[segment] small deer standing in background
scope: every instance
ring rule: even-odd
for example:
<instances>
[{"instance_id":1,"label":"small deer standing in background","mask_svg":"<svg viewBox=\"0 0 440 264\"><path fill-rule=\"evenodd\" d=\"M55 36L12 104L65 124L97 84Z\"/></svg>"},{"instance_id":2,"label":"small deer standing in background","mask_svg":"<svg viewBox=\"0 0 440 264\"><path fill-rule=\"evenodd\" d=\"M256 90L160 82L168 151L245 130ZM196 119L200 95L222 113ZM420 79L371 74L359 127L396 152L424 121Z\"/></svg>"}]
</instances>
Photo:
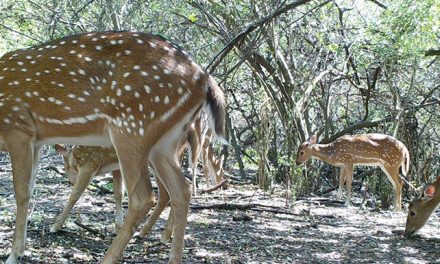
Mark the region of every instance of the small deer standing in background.
<instances>
[{"instance_id":1,"label":"small deer standing in background","mask_svg":"<svg viewBox=\"0 0 440 264\"><path fill-rule=\"evenodd\" d=\"M424 226L429 218L435 210L440 204L440 176L435 181L427 186L424 190L423 195L419 198L414 199L410 204L406 223L405 234L408 237L415 233Z\"/></svg>"},{"instance_id":2,"label":"small deer standing in background","mask_svg":"<svg viewBox=\"0 0 440 264\"><path fill-rule=\"evenodd\" d=\"M402 180L399 175L399 167L402 167L402 174L406 176L409 169L409 152L403 143L390 136L382 134L365 134L363 135L345 135L328 144L317 144L317 135L312 136L308 142L304 142L299 148L297 154L296 164L300 165L312 157L319 159L329 164L340 168L339 187L337 196L338 200L342 198L342 189L345 182L347 186L347 203L350 204L353 176L353 170L355 165L373 166L379 166L386 175L393 186L395 197L395 202L394 204L396 212L401 210L401 202Z\"/></svg>"},{"instance_id":3,"label":"small deer standing in background","mask_svg":"<svg viewBox=\"0 0 440 264\"><path fill-rule=\"evenodd\" d=\"M177 146L202 110L208 115L211 127L220 140L225 137L225 105L224 94L213 78L190 58L187 53L161 37L137 32L93 32L70 36L27 49L10 52L0 58L0 145L5 145L11 157L13 179L17 208L14 236L11 252L5 264L16 264L24 252L27 233L28 207L33 190L34 182L41 146L45 144L66 144L114 147L118 156L120 168L127 189L129 204L124 223L103 258L102 263L116 263L120 258L130 239L154 203L154 196L148 170L149 162L153 166L170 197L174 217L173 234L169 263L181 263L189 203L191 194L190 185L181 173L176 153Z\"/></svg>"}]
</instances>

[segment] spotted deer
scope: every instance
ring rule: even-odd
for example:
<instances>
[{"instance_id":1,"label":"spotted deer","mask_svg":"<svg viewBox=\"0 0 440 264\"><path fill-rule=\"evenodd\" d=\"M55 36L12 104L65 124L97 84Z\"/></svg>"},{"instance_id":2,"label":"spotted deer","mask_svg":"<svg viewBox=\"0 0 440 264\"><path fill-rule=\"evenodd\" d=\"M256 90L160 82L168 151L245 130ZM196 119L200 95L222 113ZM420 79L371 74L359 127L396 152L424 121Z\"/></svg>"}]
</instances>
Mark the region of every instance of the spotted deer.
<instances>
[{"instance_id":1,"label":"spotted deer","mask_svg":"<svg viewBox=\"0 0 440 264\"><path fill-rule=\"evenodd\" d=\"M115 211L115 230L117 234L123 223L122 196L122 181L117 156L115 150L111 147L87 146L75 146L70 149L56 143L55 147L56 151L63 156L64 164L64 169L69 179L70 183L74 185L70 194L69 199L64 208L62 213L58 215L54 224L50 230L52 232L56 232L62 228L71 210L83 193L95 175L103 175L112 171L113 179L113 190L116 208Z\"/></svg>"},{"instance_id":2,"label":"spotted deer","mask_svg":"<svg viewBox=\"0 0 440 264\"><path fill-rule=\"evenodd\" d=\"M141 222L154 203L154 198L147 164L151 163L170 197L175 222L173 226L173 238L168 263L181 263L184 244L184 237L191 191L187 180L182 176L176 154L177 145L185 135L190 125L202 109L208 114L211 126L219 140L225 137L225 103L223 93L213 78L200 67L181 49L160 37L144 33L130 32L94 32L70 36L27 49L6 53L0 60L0 137L11 157L13 179L17 208L14 234L11 251L6 264L18 263L18 258L23 255L25 248L29 200L32 194L40 147L45 144L66 144L114 147L118 156L121 173L126 183L129 205L123 225L104 256L102 263L116 263Z\"/></svg>"},{"instance_id":3,"label":"spotted deer","mask_svg":"<svg viewBox=\"0 0 440 264\"><path fill-rule=\"evenodd\" d=\"M399 175L399 167L402 167L403 176L407 174L409 169L409 152L403 143L390 136L382 134L365 134L363 135L345 135L328 144L317 144L317 135L312 136L308 142L304 142L299 148L297 153L296 164L300 165L312 157L319 159L329 164L340 168L338 199L342 199L342 189L345 182L347 189L347 202L349 205L351 198L353 171L355 165L374 166L379 166L387 176L394 188L395 200L394 206L396 211L401 211L401 202L402 180Z\"/></svg>"},{"instance_id":4,"label":"spotted deer","mask_svg":"<svg viewBox=\"0 0 440 264\"><path fill-rule=\"evenodd\" d=\"M122 201L122 184L120 175L118 159L115 150L111 147L87 146L79 146L77 145L69 149L56 143L55 147L56 151L63 156L64 164L64 169L67 174L69 181L74 185L68 201L63 211L57 218L50 232L56 232L61 229L71 210L83 193L95 175L101 175L111 172L113 173L113 186L116 206L115 217L115 231L119 230L123 222ZM193 164L197 164L197 153L200 149L198 141L200 130L190 129L178 146L179 156L183 154L182 149L188 148L190 157L193 159ZM169 201L169 197L162 193L159 193L162 196L161 203L157 206L162 207L152 218L150 230ZM205 166L215 167L218 162L214 156ZM214 153L210 144L203 152L207 151ZM162 241L165 242L169 240L170 236L165 235ZM160 192L166 192L165 188L160 188ZM223 172L213 172L220 175ZM213 165L207 165L210 163L216 163ZM158 186L164 186L160 182Z\"/></svg>"},{"instance_id":5,"label":"spotted deer","mask_svg":"<svg viewBox=\"0 0 440 264\"><path fill-rule=\"evenodd\" d=\"M409 237L415 233L424 226L429 218L435 210L440 204L440 176L434 182L425 187L424 191L421 197L415 199L410 203L408 213L406 224L405 232L405 236Z\"/></svg>"},{"instance_id":6,"label":"spotted deer","mask_svg":"<svg viewBox=\"0 0 440 264\"><path fill-rule=\"evenodd\" d=\"M223 179L223 167L218 165L220 161L215 156L211 156L213 154L206 154L209 153L215 153L211 144L206 144L207 140L212 140L206 137L202 141L203 135L203 130L201 129L201 118L199 117L193 125L194 130L188 134L186 142L182 142L178 151L180 157L186 144L190 144L190 154L193 179L193 191L195 195L196 176L195 169L197 165L199 155L202 155L203 169L208 184L207 174L221 175L220 180ZM158 180L159 194L159 198L156 206L139 233L139 237L144 237L149 234L160 215L168 204L170 200L169 194L161 189L162 184ZM169 241L173 232L174 219L173 214L173 207L171 207L166 225L165 226L164 231L161 238L161 242L165 243ZM203 157L210 156L211 159L205 161ZM190 142L198 142L200 145L195 146ZM223 155L219 158L223 163ZM197 138L197 140L191 140L191 138Z\"/></svg>"}]
</instances>

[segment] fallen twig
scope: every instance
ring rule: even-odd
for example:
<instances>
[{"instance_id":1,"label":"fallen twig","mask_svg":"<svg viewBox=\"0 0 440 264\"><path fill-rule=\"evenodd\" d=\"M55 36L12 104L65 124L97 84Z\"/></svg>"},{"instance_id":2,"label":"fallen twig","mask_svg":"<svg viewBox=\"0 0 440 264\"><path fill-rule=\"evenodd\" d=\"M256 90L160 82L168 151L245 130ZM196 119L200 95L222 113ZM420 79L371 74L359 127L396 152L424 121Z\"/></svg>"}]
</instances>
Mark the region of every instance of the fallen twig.
<instances>
[{"instance_id":1,"label":"fallen twig","mask_svg":"<svg viewBox=\"0 0 440 264\"><path fill-rule=\"evenodd\" d=\"M113 191L110 190L104 187L98 185L94 183L91 183L90 185L98 189L104 194L113 194Z\"/></svg>"},{"instance_id":2,"label":"fallen twig","mask_svg":"<svg viewBox=\"0 0 440 264\"><path fill-rule=\"evenodd\" d=\"M222 204L218 204L200 205L191 205L190 208L194 210L213 209L233 210L237 210L235 209L242 210L246 210L258 206L255 204L236 204L220 203Z\"/></svg>"},{"instance_id":3,"label":"fallen twig","mask_svg":"<svg viewBox=\"0 0 440 264\"><path fill-rule=\"evenodd\" d=\"M61 175L65 177L67 175L64 173L59 171L58 168L57 168L54 166L48 165L50 166L43 167L40 169L47 170L51 170L56 172L56 173Z\"/></svg>"},{"instance_id":4,"label":"fallen twig","mask_svg":"<svg viewBox=\"0 0 440 264\"><path fill-rule=\"evenodd\" d=\"M223 180L223 181L211 188L205 190L201 190L200 193L200 194L209 193L207 194L211 193L216 190L224 186L227 186L228 182L228 180Z\"/></svg>"},{"instance_id":5,"label":"fallen twig","mask_svg":"<svg viewBox=\"0 0 440 264\"><path fill-rule=\"evenodd\" d=\"M98 235L102 238L106 238L106 235L101 232L98 230L87 226L83 224L77 220L75 220L74 223L80 227L94 234Z\"/></svg>"},{"instance_id":6,"label":"fallen twig","mask_svg":"<svg viewBox=\"0 0 440 264\"><path fill-rule=\"evenodd\" d=\"M199 205L191 205L190 208L194 210L212 209L231 210L250 210L262 212L268 212L278 214L299 215L298 213L295 213L289 210L282 209L282 208L265 205L257 204L239 204L221 203L221 204Z\"/></svg>"}]
</instances>

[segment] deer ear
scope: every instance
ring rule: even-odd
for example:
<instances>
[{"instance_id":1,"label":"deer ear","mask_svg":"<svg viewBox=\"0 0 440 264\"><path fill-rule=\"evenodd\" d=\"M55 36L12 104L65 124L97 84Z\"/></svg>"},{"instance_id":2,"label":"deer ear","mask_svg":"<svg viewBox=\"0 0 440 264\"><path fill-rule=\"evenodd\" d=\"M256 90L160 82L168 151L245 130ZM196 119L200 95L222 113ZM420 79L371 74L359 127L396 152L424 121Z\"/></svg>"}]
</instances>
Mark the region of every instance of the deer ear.
<instances>
[{"instance_id":1,"label":"deer ear","mask_svg":"<svg viewBox=\"0 0 440 264\"><path fill-rule=\"evenodd\" d=\"M434 196L435 195L435 191L436 191L434 186L432 185L430 185L426 187L424 191L424 200L427 201L431 200Z\"/></svg>"},{"instance_id":2,"label":"deer ear","mask_svg":"<svg viewBox=\"0 0 440 264\"><path fill-rule=\"evenodd\" d=\"M316 144L317 142L317 136L315 133L314 136L313 134L309 140L309 143L312 144Z\"/></svg>"},{"instance_id":3,"label":"deer ear","mask_svg":"<svg viewBox=\"0 0 440 264\"><path fill-rule=\"evenodd\" d=\"M67 154L67 149L63 146L59 144L55 144L55 149L59 154L63 155Z\"/></svg>"}]
</instances>

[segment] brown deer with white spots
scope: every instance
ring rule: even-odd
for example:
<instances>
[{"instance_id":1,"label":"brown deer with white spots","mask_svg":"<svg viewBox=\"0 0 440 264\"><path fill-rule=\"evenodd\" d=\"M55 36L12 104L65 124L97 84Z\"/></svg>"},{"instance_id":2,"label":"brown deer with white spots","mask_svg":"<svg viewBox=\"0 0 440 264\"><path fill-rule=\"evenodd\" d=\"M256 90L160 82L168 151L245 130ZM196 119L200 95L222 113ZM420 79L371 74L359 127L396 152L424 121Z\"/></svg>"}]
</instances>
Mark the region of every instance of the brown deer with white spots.
<instances>
[{"instance_id":1,"label":"brown deer with white spots","mask_svg":"<svg viewBox=\"0 0 440 264\"><path fill-rule=\"evenodd\" d=\"M122 201L122 183L119 168L118 159L114 148L110 147L86 146L75 146L69 149L56 143L55 147L56 151L63 156L64 164L64 169L71 184L74 185L66 205L63 211L57 218L50 232L56 232L61 229L71 210L82 195L94 176L101 175L112 172L113 176L113 188L115 199L116 208L115 215L115 231L118 231L122 225L123 220ZM197 165L198 150L200 150L199 141L201 130L189 129L187 135L180 143L178 149L179 156L183 155L183 149L188 148L190 158L193 159L193 164ZM154 224L169 201L169 196L159 179L158 181L159 193L160 198L155 210L148 222L149 228L144 228L141 236L145 236L151 229ZM169 228L165 230L162 242L168 241L171 236L171 231ZM215 167L218 162L216 158L212 157L205 166ZM202 154L206 151L213 152L211 144L207 149L204 148ZM223 170L219 168L220 171L213 173L217 175L222 174ZM172 223L166 226L172 228ZM215 164L207 165L211 162Z\"/></svg>"},{"instance_id":2,"label":"brown deer with white spots","mask_svg":"<svg viewBox=\"0 0 440 264\"><path fill-rule=\"evenodd\" d=\"M203 108L209 117L210 125L219 139L225 136L225 105L223 93L211 76L198 66L185 52L162 38L144 33L122 32L95 32L67 37L30 48L7 53L0 60L0 137L11 157L14 188L17 206L15 229L11 252L7 260L7 264L17 263L25 248L29 199L31 198L40 147L45 144L73 144L78 145L113 146L117 154L122 175L126 184L129 204L124 223L103 259L102 263L116 263L141 222L154 203L154 196L148 173L148 163L152 163L169 195L175 220L169 263L181 263L184 241L184 236L191 193L190 185L181 173L176 154L177 146L186 133L190 125Z\"/></svg>"},{"instance_id":3,"label":"brown deer with white spots","mask_svg":"<svg viewBox=\"0 0 440 264\"><path fill-rule=\"evenodd\" d=\"M312 136L308 142L304 142L299 148L297 153L296 164L300 165L312 157L319 159L329 164L340 168L338 199L342 199L342 189L345 182L347 189L347 204L350 204L353 175L353 170L355 165L373 166L379 166L386 175L393 186L395 197L395 202L394 204L396 212L401 210L401 202L402 180L399 175L399 167L402 167L403 176L407 174L409 169L409 152L403 143L390 136L382 134L365 134L363 135L345 135L328 144L317 144L317 135Z\"/></svg>"},{"instance_id":4,"label":"brown deer with white spots","mask_svg":"<svg viewBox=\"0 0 440 264\"><path fill-rule=\"evenodd\" d=\"M64 169L68 177L69 181L73 186L69 199L62 212L56 219L55 223L50 230L52 232L56 232L61 229L71 210L82 195L94 176L103 175L112 171L113 179L113 190L116 208L115 213L115 230L117 234L123 223L122 196L122 181L117 156L115 150L111 147L87 146L74 146L73 148L69 149L56 143L55 147L56 151L63 156L64 164Z\"/></svg>"},{"instance_id":5,"label":"brown deer with white spots","mask_svg":"<svg viewBox=\"0 0 440 264\"><path fill-rule=\"evenodd\" d=\"M405 232L405 236L409 237L415 233L425 225L429 218L435 210L440 204L440 176L434 182L425 187L424 191L421 197L415 199L410 203L408 213L406 224Z\"/></svg>"}]
</instances>

